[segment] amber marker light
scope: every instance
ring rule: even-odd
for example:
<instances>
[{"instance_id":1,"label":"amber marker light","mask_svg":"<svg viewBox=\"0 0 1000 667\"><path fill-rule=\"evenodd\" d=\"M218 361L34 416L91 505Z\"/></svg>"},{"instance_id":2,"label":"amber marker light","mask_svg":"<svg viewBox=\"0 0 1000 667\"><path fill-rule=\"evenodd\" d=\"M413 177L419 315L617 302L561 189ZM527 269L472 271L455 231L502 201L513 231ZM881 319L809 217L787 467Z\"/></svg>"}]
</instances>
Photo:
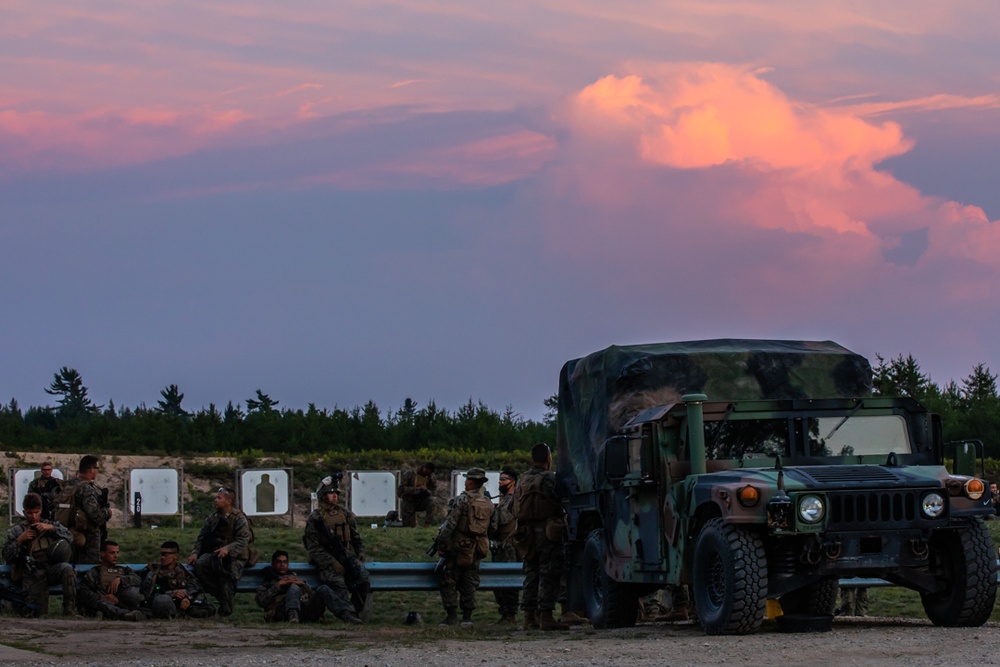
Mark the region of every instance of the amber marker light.
<instances>
[{"instance_id":1,"label":"amber marker light","mask_svg":"<svg viewBox=\"0 0 1000 667\"><path fill-rule=\"evenodd\" d=\"M965 485L965 492L968 497L973 500L977 500L982 497L985 491L985 486L982 480L974 478L967 481Z\"/></svg>"},{"instance_id":2,"label":"amber marker light","mask_svg":"<svg viewBox=\"0 0 1000 667\"><path fill-rule=\"evenodd\" d=\"M756 506L760 499L760 493L755 487L748 485L739 490L738 498L741 505L748 508Z\"/></svg>"}]
</instances>

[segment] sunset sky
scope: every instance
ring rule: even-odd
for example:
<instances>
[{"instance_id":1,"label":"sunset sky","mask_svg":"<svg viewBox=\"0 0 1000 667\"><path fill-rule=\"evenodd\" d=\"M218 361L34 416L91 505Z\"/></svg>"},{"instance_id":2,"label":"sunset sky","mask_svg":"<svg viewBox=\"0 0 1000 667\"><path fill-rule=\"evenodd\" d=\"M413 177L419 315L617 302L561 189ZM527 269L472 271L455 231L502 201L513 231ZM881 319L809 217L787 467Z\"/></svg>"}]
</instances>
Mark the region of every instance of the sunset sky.
<instances>
[{"instance_id":1,"label":"sunset sky","mask_svg":"<svg viewBox=\"0 0 1000 667\"><path fill-rule=\"evenodd\" d=\"M352 408L369 400L394 411L408 398L453 410L470 399L537 419L565 361L614 344L734 337L833 340L870 358L912 354L938 385L966 377L978 362L1000 372L1000 50L1000 5L992 0L841 2L511 0L503 3L405 1L86 2L0 0L0 308L0 402L53 405L44 391L61 365L78 369L97 404L154 406L166 384L178 384L188 410L246 400L259 388L286 407Z\"/></svg>"}]
</instances>

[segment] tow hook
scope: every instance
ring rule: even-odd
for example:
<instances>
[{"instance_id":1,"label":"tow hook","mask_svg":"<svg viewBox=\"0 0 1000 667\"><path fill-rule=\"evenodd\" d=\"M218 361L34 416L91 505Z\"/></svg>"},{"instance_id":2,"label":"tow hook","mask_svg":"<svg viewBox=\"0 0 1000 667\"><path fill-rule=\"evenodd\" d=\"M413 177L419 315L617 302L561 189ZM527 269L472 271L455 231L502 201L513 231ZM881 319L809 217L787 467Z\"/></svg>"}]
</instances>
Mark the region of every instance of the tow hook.
<instances>
[{"instance_id":1,"label":"tow hook","mask_svg":"<svg viewBox=\"0 0 1000 667\"><path fill-rule=\"evenodd\" d=\"M840 540L832 540L824 543L823 546L823 552L826 558L830 560L837 560L842 554L842 545Z\"/></svg>"},{"instance_id":2,"label":"tow hook","mask_svg":"<svg viewBox=\"0 0 1000 667\"><path fill-rule=\"evenodd\" d=\"M915 538L910 541L911 549L915 555L922 558L928 554L928 544L926 539L922 538Z\"/></svg>"}]
</instances>

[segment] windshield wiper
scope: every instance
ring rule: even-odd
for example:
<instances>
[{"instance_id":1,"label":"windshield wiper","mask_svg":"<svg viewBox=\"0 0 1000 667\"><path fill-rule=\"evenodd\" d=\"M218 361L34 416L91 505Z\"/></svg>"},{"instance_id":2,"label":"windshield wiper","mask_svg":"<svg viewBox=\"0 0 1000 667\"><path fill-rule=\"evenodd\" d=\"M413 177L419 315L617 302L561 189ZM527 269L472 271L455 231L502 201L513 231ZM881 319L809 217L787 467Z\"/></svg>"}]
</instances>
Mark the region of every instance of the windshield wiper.
<instances>
[{"instance_id":1,"label":"windshield wiper","mask_svg":"<svg viewBox=\"0 0 1000 667\"><path fill-rule=\"evenodd\" d=\"M847 414L843 417L823 440L827 441L863 406L863 400L859 400L856 406Z\"/></svg>"}]
</instances>

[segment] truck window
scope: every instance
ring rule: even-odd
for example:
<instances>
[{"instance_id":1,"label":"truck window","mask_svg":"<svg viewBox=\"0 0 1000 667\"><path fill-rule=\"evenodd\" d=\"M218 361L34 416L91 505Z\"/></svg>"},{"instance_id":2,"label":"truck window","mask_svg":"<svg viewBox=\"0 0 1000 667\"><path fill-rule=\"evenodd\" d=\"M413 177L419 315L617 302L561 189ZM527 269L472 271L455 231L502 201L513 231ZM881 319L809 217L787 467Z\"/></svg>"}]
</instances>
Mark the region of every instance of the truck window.
<instances>
[{"instance_id":1,"label":"truck window","mask_svg":"<svg viewBox=\"0 0 1000 667\"><path fill-rule=\"evenodd\" d=\"M779 453L784 456L789 456L789 422L784 419L770 419L768 420L725 420L705 423L706 456L710 459L732 459L757 456L772 457Z\"/></svg>"},{"instance_id":2,"label":"truck window","mask_svg":"<svg viewBox=\"0 0 1000 667\"><path fill-rule=\"evenodd\" d=\"M808 442L810 454L816 456L842 456L887 455L892 452L899 454L911 453L910 440L905 419L898 415L888 415L870 416L856 415L841 423L843 417L808 418Z\"/></svg>"}]
</instances>

